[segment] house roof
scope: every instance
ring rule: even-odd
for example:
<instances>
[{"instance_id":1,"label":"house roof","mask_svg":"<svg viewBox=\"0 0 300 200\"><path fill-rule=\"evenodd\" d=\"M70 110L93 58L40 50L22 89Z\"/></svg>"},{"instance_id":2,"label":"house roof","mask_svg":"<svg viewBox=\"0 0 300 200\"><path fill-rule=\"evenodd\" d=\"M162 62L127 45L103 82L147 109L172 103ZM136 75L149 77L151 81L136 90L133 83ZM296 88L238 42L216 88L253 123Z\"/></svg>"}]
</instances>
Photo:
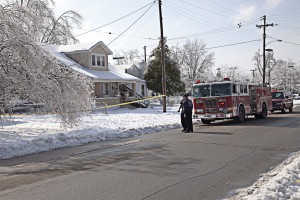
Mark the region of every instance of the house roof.
<instances>
[{"instance_id":1,"label":"house roof","mask_svg":"<svg viewBox=\"0 0 300 200\"><path fill-rule=\"evenodd\" d=\"M121 81L128 82L139 81L143 81L143 80L116 69L112 66L109 66L110 71L98 71L89 69L82 66L73 60L69 58L63 53L61 51L62 48L64 48L64 45L58 45L46 44L48 45L42 44L44 45L40 45L43 49L47 51L54 57L62 64L89 77L90 77L96 81L113 81L117 82Z\"/></svg>"},{"instance_id":2,"label":"house roof","mask_svg":"<svg viewBox=\"0 0 300 200\"><path fill-rule=\"evenodd\" d=\"M87 43L81 43L69 45L60 45L59 48L60 52L68 52L68 53L80 51L87 51L91 50L95 47L99 45L109 54L107 55L111 55L114 53L101 41L100 41L96 43L95 42Z\"/></svg>"},{"instance_id":3,"label":"house roof","mask_svg":"<svg viewBox=\"0 0 300 200\"><path fill-rule=\"evenodd\" d=\"M144 73L146 64L147 63L141 62L137 63L134 63L126 65L116 65L115 68L122 69L120 70L125 71L125 69L128 69L132 67L135 67L141 70L142 73Z\"/></svg>"},{"instance_id":4,"label":"house roof","mask_svg":"<svg viewBox=\"0 0 300 200\"><path fill-rule=\"evenodd\" d=\"M113 66L114 68L114 69L123 71L124 73L125 71L125 69L130 69L128 68L134 67L138 68L139 67L134 64L130 64L128 65L117 65Z\"/></svg>"}]
</instances>

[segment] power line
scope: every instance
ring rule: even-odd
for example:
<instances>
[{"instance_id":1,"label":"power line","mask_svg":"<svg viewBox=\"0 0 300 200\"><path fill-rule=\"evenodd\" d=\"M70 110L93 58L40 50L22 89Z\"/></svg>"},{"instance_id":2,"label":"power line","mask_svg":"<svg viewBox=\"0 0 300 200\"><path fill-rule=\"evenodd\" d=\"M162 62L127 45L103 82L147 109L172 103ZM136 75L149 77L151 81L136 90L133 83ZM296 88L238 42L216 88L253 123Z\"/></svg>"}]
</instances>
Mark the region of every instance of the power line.
<instances>
[{"instance_id":1,"label":"power line","mask_svg":"<svg viewBox=\"0 0 300 200\"><path fill-rule=\"evenodd\" d=\"M217 6L218 7L219 7L225 10L229 10L229 11L237 14L241 14L240 13L232 9L228 8L223 5L217 3L209 0L208 2L209 2Z\"/></svg>"},{"instance_id":2,"label":"power line","mask_svg":"<svg viewBox=\"0 0 300 200\"><path fill-rule=\"evenodd\" d=\"M209 35L221 33L228 31L234 31L239 28L235 27L237 26L229 25L231 26L227 26L218 28L203 32L193 34L184 36L177 37L168 39L169 41L172 40L177 40L184 39L192 37L196 37L202 35ZM248 23L250 24L246 24L248 25L255 24L253 23ZM242 33L237 33L240 34ZM248 33L247 35L249 35Z\"/></svg>"},{"instance_id":3,"label":"power line","mask_svg":"<svg viewBox=\"0 0 300 200\"><path fill-rule=\"evenodd\" d=\"M194 18L196 17L190 14L191 13L187 13L183 11L182 11L177 8L173 6L167 5L169 4L164 4L164 8L165 7L171 10L176 13L181 15L187 18L188 18L188 19L203 25L207 26L211 28L213 28L213 26L212 26L208 23L206 23L202 21L202 22Z\"/></svg>"},{"instance_id":4,"label":"power line","mask_svg":"<svg viewBox=\"0 0 300 200\"><path fill-rule=\"evenodd\" d=\"M223 20L222 22L215 19L210 18L206 15L200 14L200 12L196 12L192 10L186 8L180 5L176 4L172 2L172 3L166 0L165 1L165 3L170 6L173 6L174 9L181 10L181 12L183 12L194 17L196 16L199 19L203 21L204 20L209 20L213 22L213 23L216 22L221 23L219 24L224 24ZM199 18L199 15L203 17L201 18ZM193 15L192 13L196 14L197 15ZM189 5L190 5L192 4L186 3ZM207 23L211 24L211 22L209 22ZM185 11L182 10L184 9ZM228 18L227 16L226 18Z\"/></svg>"},{"instance_id":5,"label":"power line","mask_svg":"<svg viewBox=\"0 0 300 200\"><path fill-rule=\"evenodd\" d=\"M261 39L255 39L257 40L253 40L241 42L229 44L223 45L212 47L197 49L188 51L184 51L187 52L200 51L204 50L213 49L226 47L239 45L249 43L261 41Z\"/></svg>"},{"instance_id":6,"label":"power line","mask_svg":"<svg viewBox=\"0 0 300 200\"><path fill-rule=\"evenodd\" d=\"M137 22L146 14L155 3L157 1L154 1L144 13L136 20L127 28L119 35L114 39L110 42L109 42L107 46L109 46L109 45L120 37L127 31Z\"/></svg>"},{"instance_id":7,"label":"power line","mask_svg":"<svg viewBox=\"0 0 300 200\"><path fill-rule=\"evenodd\" d=\"M77 37L88 33L104 27L116 22L121 20L129 16L130 16L135 13L151 5L151 6L157 1L155 0L155 1L148 4L128 14L113 21L103 25L90 30L77 35L75 36Z\"/></svg>"},{"instance_id":8,"label":"power line","mask_svg":"<svg viewBox=\"0 0 300 200\"><path fill-rule=\"evenodd\" d=\"M255 39L257 40L252 40L243 42L235 43L224 45L218 46L207 48L205 48L205 50L210 49L220 48L225 47L238 45L243 44L255 42L261 41L261 39Z\"/></svg>"},{"instance_id":9,"label":"power line","mask_svg":"<svg viewBox=\"0 0 300 200\"><path fill-rule=\"evenodd\" d=\"M151 6L156 3L157 0L153 1L150 3L134 11L124 16L110 22L101 26L95 28L79 34L77 35L74 36L76 37L81 36L86 34L97 30L104 27L114 23L121 20L134 14L147 7L151 5ZM41 45L41 46L45 46L50 44L43 44L45 45ZM65 40L65 38L61 40L59 41ZM67 38L72 38L70 37L69 37Z\"/></svg>"},{"instance_id":10,"label":"power line","mask_svg":"<svg viewBox=\"0 0 300 200\"><path fill-rule=\"evenodd\" d=\"M295 45L299 46L300 44L298 43L288 41L280 39L282 41L280 42L282 42ZM267 36L270 38L274 39L279 40L279 39L271 36Z\"/></svg>"},{"instance_id":11,"label":"power line","mask_svg":"<svg viewBox=\"0 0 300 200\"><path fill-rule=\"evenodd\" d=\"M191 3L187 2L183 0L179 0L182 2L186 3L187 4L195 7L206 11L214 14L219 15L224 17L229 18L228 16L215 12L201 7Z\"/></svg>"},{"instance_id":12,"label":"power line","mask_svg":"<svg viewBox=\"0 0 300 200\"><path fill-rule=\"evenodd\" d=\"M145 37L140 36L130 35L123 34L123 36L129 37L142 39L153 40L158 40L157 38ZM108 34L113 35L121 35L121 33L116 33L108 31L102 31L96 30L95 32ZM85 30L84 29L81 29L81 30ZM75 28L77 27L72 27ZM85 29L86 30L87 30L89 29Z\"/></svg>"},{"instance_id":13,"label":"power line","mask_svg":"<svg viewBox=\"0 0 300 200\"><path fill-rule=\"evenodd\" d=\"M143 27L147 25L154 15L155 14L157 13L157 9L156 8L155 12L152 13L150 17L149 17L145 23L135 31L134 32L133 34L129 35L128 35L123 34L123 36L131 37L140 38L151 40L159 40L159 38L145 38L137 36L133 36L142 29L143 29ZM124 42L128 40L129 38L126 39L113 44L114 45L116 45Z\"/></svg>"}]
</instances>

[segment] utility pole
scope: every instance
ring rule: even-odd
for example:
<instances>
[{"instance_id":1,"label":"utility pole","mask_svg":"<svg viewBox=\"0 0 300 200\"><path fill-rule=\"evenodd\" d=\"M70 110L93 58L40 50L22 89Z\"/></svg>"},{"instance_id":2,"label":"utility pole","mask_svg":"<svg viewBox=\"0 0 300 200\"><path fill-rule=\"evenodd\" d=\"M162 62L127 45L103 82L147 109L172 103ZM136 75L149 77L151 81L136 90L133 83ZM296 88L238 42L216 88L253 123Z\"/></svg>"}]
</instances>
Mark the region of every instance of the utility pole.
<instances>
[{"instance_id":1,"label":"utility pole","mask_svg":"<svg viewBox=\"0 0 300 200\"><path fill-rule=\"evenodd\" d=\"M263 71L262 69L263 73L263 86L265 86L266 70L266 62L265 53L266 41L265 43L266 37L266 27L271 26L273 27L274 26L273 22L272 24L266 24L266 16L265 14L262 18L262 19L264 22L264 24L262 25L256 25L256 27L261 28L263 28Z\"/></svg>"},{"instance_id":2,"label":"utility pole","mask_svg":"<svg viewBox=\"0 0 300 200\"><path fill-rule=\"evenodd\" d=\"M144 48L144 62L146 63L147 62L146 57L146 46L142 47Z\"/></svg>"},{"instance_id":3,"label":"utility pole","mask_svg":"<svg viewBox=\"0 0 300 200\"><path fill-rule=\"evenodd\" d=\"M256 69L252 70L249 71L252 71L252 75L253 77L252 82L254 85L255 73Z\"/></svg>"},{"instance_id":4,"label":"utility pole","mask_svg":"<svg viewBox=\"0 0 300 200\"><path fill-rule=\"evenodd\" d=\"M162 11L162 7L161 9L162 3L162 1L160 0L158 0L159 10L160 27L161 39L160 37L161 47L161 55L162 73L162 94L164 95L163 98L163 112L166 112L166 79L165 62L165 58L164 41L163 26Z\"/></svg>"}]
</instances>

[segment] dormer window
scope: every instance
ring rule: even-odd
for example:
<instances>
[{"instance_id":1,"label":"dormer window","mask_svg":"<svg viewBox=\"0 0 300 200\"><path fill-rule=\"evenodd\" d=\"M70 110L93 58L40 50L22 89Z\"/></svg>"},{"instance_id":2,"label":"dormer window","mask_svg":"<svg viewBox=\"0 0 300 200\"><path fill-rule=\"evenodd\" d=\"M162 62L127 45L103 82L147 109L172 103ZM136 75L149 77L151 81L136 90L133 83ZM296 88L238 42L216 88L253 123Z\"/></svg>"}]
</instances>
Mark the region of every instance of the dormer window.
<instances>
[{"instance_id":1,"label":"dormer window","mask_svg":"<svg viewBox=\"0 0 300 200\"><path fill-rule=\"evenodd\" d=\"M105 67L105 56L100 54L92 54L92 66L101 67Z\"/></svg>"}]
</instances>

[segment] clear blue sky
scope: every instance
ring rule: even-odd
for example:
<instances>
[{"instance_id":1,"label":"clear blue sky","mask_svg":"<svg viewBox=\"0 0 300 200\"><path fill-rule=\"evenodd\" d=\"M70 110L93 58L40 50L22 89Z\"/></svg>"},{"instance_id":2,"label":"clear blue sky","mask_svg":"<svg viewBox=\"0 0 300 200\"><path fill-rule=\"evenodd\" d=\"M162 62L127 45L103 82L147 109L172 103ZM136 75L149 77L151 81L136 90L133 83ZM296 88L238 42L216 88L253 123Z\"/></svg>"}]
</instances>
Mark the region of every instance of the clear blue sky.
<instances>
[{"instance_id":1,"label":"clear blue sky","mask_svg":"<svg viewBox=\"0 0 300 200\"><path fill-rule=\"evenodd\" d=\"M267 35L276 38L283 40L285 42L271 42L276 39L267 38L268 48L273 48L275 59L291 59L300 66L300 0L190 0L162 0L163 4L163 11L164 35L168 38L168 46L181 45L188 39L198 39L202 40L206 43L208 48L230 44L262 39L262 30L256 28L256 24L261 24L264 22L260 19L263 15L267 15L267 23L279 24L277 26L267 28ZM151 0L89 0L85 1L79 0L56 0L56 5L55 12L58 15L67 10L75 10L83 16L83 29L77 29L76 34L104 25L132 12L152 2ZM147 46L148 53L158 45L157 39L160 35L158 6L156 2L143 17L119 38L108 46L113 51L120 50L137 49L143 54L143 46ZM250 69L254 69L252 58L254 54L258 49L262 49L262 41L258 41L239 45L220 48L210 49L209 52L215 52L215 68L225 64L231 67L237 65L248 74ZM96 42L100 40L108 44L132 24L146 11L148 6L140 11L115 23L113 23L98 30L81 36L79 38L81 42ZM239 29L238 23L242 23Z\"/></svg>"}]
</instances>

